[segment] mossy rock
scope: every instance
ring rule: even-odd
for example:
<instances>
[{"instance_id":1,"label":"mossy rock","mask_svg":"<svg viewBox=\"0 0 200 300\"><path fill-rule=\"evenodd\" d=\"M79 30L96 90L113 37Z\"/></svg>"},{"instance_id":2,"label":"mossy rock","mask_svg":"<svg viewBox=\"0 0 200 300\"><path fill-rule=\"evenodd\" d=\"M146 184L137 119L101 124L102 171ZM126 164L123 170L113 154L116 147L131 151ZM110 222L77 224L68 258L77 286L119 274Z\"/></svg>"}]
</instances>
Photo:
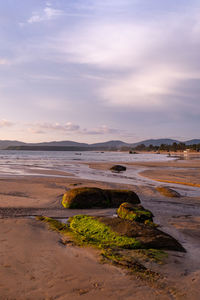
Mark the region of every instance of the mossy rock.
<instances>
[{"instance_id":1,"label":"mossy rock","mask_svg":"<svg viewBox=\"0 0 200 300\"><path fill-rule=\"evenodd\" d=\"M156 190L162 194L163 195L167 197L181 197L181 195L176 191L168 187L164 186L158 186L160 187L156 187Z\"/></svg>"},{"instance_id":2,"label":"mossy rock","mask_svg":"<svg viewBox=\"0 0 200 300\"><path fill-rule=\"evenodd\" d=\"M115 232L108 226L99 221L98 219L90 216L84 215L76 215L76 216L69 218L70 228L75 235L78 240L83 243L92 244L100 248L109 248L116 247L128 249L136 249L140 248L140 242L134 238L130 237L122 236Z\"/></svg>"},{"instance_id":3,"label":"mossy rock","mask_svg":"<svg viewBox=\"0 0 200 300\"><path fill-rule=\"evenodd\" d=\"M103 217L93 217L85 215L77 215L68 219L69 224L65 224L51 218L45 217L37 217L37 219L49 224L51 229L59 232L63 234L70 234L76 241L79 245L86 244L91 244L101 248L114 249L118 248L129 249L152 249L169 250L186 252L179 242L169 235L157 229L142 223L121 219L117 217L113 218Z\"/></svg>"},{"instance_id":4,"label":"mossy rock","mask_svg":"<svg viewBox=\"0 0 200 300\"><path fill-rule=\"evenodd\" d=\"M84 209L82 208L102 207L109 207L110 202L107 196L104 192L104 190L98 188L82 187L83 188L78 188L72 189L66 192L63 197L62 204L65 208L79 208Z\"/></svg>"},{"instance_id":5,"label":"mossy rock","mask_svg":"<svg viewBox=\"0 0 200 300\"><path fill-rule=\"evenodd\" d=\"M98 220L107 226L111 227L111 230L122 236L130 237L135 238L141 243L141 248L146 249L152 249L171 250L176 251L185 252L185 250L179 242L175 239L169 235L154 227L138 222L128 220L119 218L98 217Z\"/></svg>"},{"instance_id":6,"label":"mossy rock","mask_svg":"<svg viewBox=\"0 0 200 300\"><path fill-rule=\"evenodd\" d=\"M126 167L121 165L115 165L113 166L109 169L113 172L119 172L126 171Z\"/></svg>"},{"instance_id":7,"label":"mossy rock","mask_svg":"<svg viewBox=\"0 0 200 300\"><path fill-rule=\"evenodd\" d=\"M89 187L81 187L83 188L78 188L72 189L66 192L63 197L62 204L65 208L73 208L71 209L80 208L80 209L87 208L96 208L94 207L105 208L118 207L121 203L125 202L129 202L135 204L139 204L140 200L136 193L132 191L126 190L111 190Z\"/></svg>"},{"instance_id":8,"label":"mossy rock","mask_svg":"<svg viewBox=\"0 0 200 300\"><path fill-rule=\"evenodd\" d=\"M143 222L148 221L152 222L153 220L153 214L148 210L144 209L144 207L140 205L134 205L130 203L126 202L121 204L117 211L117 214L120 218L132 221L140 222L145 223Z\"/></svg>"}]
</instances>

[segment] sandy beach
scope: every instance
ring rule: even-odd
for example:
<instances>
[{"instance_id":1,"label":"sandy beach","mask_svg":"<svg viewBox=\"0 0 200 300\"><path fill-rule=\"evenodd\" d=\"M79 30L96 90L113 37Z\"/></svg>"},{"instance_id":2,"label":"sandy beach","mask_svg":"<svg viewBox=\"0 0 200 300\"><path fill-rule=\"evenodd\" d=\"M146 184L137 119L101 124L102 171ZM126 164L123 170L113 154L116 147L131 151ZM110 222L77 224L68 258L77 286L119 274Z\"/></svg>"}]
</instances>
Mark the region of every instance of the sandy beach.
<instances>
[{"instance_id":1,"label":"sandy beach","mask_svg":"<svg viewBox=\"0 0 200 300\"><path fill-rule=\"evenodd\" d=\"M200 137L198 133L200 122L200 1L112 0L0 0L0 202L0 300L200 300Z\"/></svg>"},{"instance_id":2,"label":"sandy beach","mask_svg":"<svg viewBox=\"0 0 200 300\"><path fill-rule=\"evenodd\" d=\"M199 171L200 167L200 160L180 160L168 162L150 162L126 163L127 168L137 168L140 175L153 180L150 184L139 185L123 184L74 178L55 177L33 176L19 176L1 177L0 182L0 300L43 299L126 299L131 300L182 299L199 300L200 268L199 254L200 250L200 188L196 187L192 193L187 192L191 187L186 183L200 185ZM61 238L58 233L50 231L46 225L36 220L34 216L41 215L62 219L81 213L96 215L111 215L115 214L116 209L90 210L68 210L63 208L61 204L62 195L66 190L81 186L88 186L106 188L130 189L138 194L144 207L150 209L155 217L155 222L159 224L161 229L170 234L181 243L187 252L183 253L170 251L165 264L157 266L157 271L164 277L156 284L151 284L128 274L127 270L100 263L97 250L89 248L81 248L69 244L65 246L60 242ZM181 198L168 198L160 194L155 188L158 184L158 180L173 181L181 194ZM104 163L90 163L90 168L108 170L110 164ZM170 187L174 187L173 183L168 183ZM177 182L185 183L177 186Z\"/></svg>"}]
</instances>

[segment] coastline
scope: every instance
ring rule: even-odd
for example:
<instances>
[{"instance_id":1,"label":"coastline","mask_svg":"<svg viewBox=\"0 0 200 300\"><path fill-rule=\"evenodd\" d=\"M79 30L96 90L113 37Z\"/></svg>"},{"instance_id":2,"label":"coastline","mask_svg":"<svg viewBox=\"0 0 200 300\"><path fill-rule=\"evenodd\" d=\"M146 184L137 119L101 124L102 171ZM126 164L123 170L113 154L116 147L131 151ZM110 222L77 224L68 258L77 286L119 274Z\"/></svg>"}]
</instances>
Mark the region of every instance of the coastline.
<instances>
[{"instance_id":1,"label":"coastline","mask_svg":"<svg viewBox=\"0 0 200 300\"><path fill-rule=\"evenodd\" d=\"M3 299L80 299L134 299L153 299L184 299L197 300L199 296L200 272L200 265L198 261L200 229L200 198L197 193L193 197L185 195L183 191L188 189L187 185L182 188L182 197L178 199L173 199L162 196L155 189L156 183L139 185L114 183L77 178L65 177L53 177L53 172L51 177L39 176L24 176L0 178L0 209L1 251L0 263L1 267L0 276L0 294ZM160 224L162 230L174 236L186 248L187 253L177 253L169 252L169 257L166 264L158 267L160 271L166 279L166 284L163 290L154 286L149 286L144 282L127 274L127 271L108 265L103 265L98 262L96 250L88 248L78 248L74 246L62 246L59 234L48 230L47 226L29 217L43 213L51 217L64 218L70 215L79 213L79 211L69 211L61 207L62 194L68 189L82 186L91 186L105 188L111 188L130 189L136 192L139 196L143 205L155 214L155 222ZM183 176L185 181L192 180L199 180L198 174L200 166L200 161L180 161L166 162L151 162L125 163L132 168L148 169L141 174L152 178L164 178ZM90 163L90 168L100 168L104 170L109 168L110 163ZM83 213L111 215L116 211L112 209L103 211L96 210Z\"/></svg>"}]
</instances>

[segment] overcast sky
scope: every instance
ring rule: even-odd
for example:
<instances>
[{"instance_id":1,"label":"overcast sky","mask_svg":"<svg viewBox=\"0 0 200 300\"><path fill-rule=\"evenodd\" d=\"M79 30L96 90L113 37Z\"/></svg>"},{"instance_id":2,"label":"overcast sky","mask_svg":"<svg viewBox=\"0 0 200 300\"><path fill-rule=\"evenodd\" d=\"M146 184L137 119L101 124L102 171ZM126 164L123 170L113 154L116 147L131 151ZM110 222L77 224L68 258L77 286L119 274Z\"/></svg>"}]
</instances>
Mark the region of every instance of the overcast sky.
<instances>
[{"instance_id":1,"label":"overcast sky","mask_svg":"<svg viewBox=\"0 0 200 300\"><path fill-rule=\"evenodd\" d=\"M49 1L35 0L0 0L0 139L14 139L31 142L57 140L72 140L88 142L106 141L112 139L119 139L129 142L135 142L149 138L174 138L182 140L193 138L200 138L199 130L200 126L200 1L190 0L56 0Z\"/></svg>"}]
</instances>

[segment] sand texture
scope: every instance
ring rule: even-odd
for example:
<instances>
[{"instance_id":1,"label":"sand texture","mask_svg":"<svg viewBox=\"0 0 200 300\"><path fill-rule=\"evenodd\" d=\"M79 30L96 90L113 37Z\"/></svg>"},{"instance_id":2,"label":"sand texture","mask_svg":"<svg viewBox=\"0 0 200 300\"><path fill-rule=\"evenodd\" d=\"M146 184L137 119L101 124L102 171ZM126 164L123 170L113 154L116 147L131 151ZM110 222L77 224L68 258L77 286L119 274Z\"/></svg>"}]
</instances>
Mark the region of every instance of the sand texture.
<instances>
[{"instance_id":1,"label":"sand texture","mask_svg":"<svg viewBox=\"0 0 200 300\"><path fill-rule=\"evenodd\" d=\"M179 198L166 198L156 191L154 184L136 186L90 181L79 179L29 176L25 177L18 177L0 178L0 300L57 299L61 300L76 299L95 299L160 300L181 299L199 300L200 274L200 189L194 191L194 195L187 196L187 186L179 186L183 196ZM47 225L36 220L33 216L44 215L63 219L74 214L84 213L93 215L106 216L113 215L116 211L115 209L91 210L69 210L62 208L61 203L62 196L65 191L76 186L93 186L103 188L129 188L138 194L144 207L151 210L155 216L154 221L160 224L160 229L170 234L180 242L188 252L182 253L169 251L169 256L165 264L154 267L163 277L156 283L150 283L137 278L133 275L129 275L127 270L100 263L97 250L69 245L64 246L61 242L61 237L58 233L50 231ZM178 161L169 166L164 163L147 163L135 164L145 175L155 179L163 179L167 180L171 178L175 181L180 179L186 182L199 182L199 172L200 166L199 162ZM91 164L92 168L108 169L110 165L102 164Z\"/></svg>"}]
</instances>

